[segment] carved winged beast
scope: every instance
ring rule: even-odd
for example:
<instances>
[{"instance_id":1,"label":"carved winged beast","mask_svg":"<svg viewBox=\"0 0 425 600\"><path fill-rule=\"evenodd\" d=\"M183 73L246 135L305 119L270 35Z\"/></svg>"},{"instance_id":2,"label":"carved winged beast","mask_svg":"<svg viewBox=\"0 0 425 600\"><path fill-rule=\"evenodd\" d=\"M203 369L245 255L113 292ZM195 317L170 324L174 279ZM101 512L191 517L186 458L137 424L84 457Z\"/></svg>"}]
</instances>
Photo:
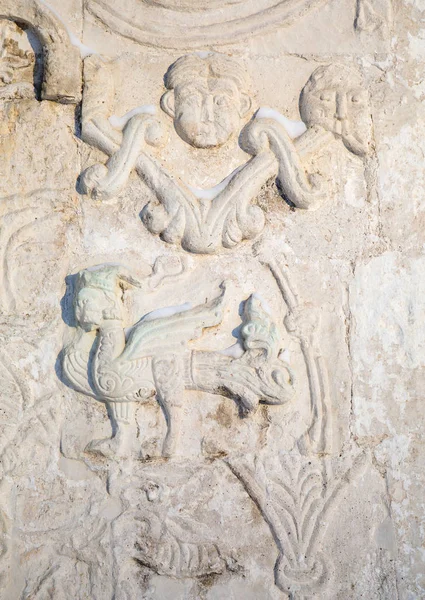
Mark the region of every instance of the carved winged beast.
<instances>
[{"instance_id":1,"label":"carved winged beast","mask_svg":"<svg viewBox=\"0 0 425 600\"><path fill-rule=\"evenodd\" d=\"M101 265L78 272L73 304L76 326L75 338L62 352L63 377L70 386L105 403L111 420L113 432L112 439L91 441L87 449L107 456L123 456L129 453L135 430L134 410L136 402L146 403L155 395L163 410L167 424L167 432L163 446L163 456L172 456L175 452L179 434L179 425L185 390L201 390L230 397L238 402L242 415L254 412L260 402L268 404L284 404L294 396L293 379L288 366L278 358L281 348L275 324L255 294L246 301L243 317L242 336L243 343L242 356L236 358L217 352L190 350L188 342L201 336L203 329L216 326L222 321L225 284L219 295L211 301L188 310L166 316L150 313L133 326L127 338L123 325L124 309L122 298L123 289L130 285L141 285L120 265Z\"/></svg>"}]
</instances>

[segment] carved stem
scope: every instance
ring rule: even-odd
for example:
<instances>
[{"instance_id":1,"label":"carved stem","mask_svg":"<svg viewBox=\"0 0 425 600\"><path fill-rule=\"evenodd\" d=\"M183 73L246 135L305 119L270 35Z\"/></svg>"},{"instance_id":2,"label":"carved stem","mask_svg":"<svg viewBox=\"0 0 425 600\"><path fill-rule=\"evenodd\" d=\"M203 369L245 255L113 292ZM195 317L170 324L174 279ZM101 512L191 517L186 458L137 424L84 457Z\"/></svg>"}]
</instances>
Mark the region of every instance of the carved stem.
<instances>
[{"instance_id":1,"label":"carved stem","mask_svg":"<svg viewBox=\"0 0 425 600\"><path fill-rule=\"evenodd\" d=\"M233 473L243 484L251 498L258 507L267 523L274 538L278 549L282 555L286 555L289 561L296 564L298 559L298 556L294 549L293 544L297 542L289 536L287 532L286 527L282 524L282 520L272 506L267 496L267 494L255 480L246 466L242 465L240 460L227 458L226 462Z\"/></svg>"},{"instance_id":2,"label":"carved stem","mask_svg":"<svg viewBox=\"0 0 425 600\"><path fill-rule=\"evenodd\" d=\"M326 367L323 358L313 350L312 340L307 340L300 337L300 343L307 367L310 391L310 397L312 421L308 434L307 442L311 451L315 453L324 452L329 452L331 448L331 428L330 415L328 410L329 398L329 387ZM289 313L294 312L299 305L298 294L290 287L288 278L287 269L278 262L272 261L267 263L273 275L282 294L284 300L287 305Z\"/></svg>"}]
</instances>

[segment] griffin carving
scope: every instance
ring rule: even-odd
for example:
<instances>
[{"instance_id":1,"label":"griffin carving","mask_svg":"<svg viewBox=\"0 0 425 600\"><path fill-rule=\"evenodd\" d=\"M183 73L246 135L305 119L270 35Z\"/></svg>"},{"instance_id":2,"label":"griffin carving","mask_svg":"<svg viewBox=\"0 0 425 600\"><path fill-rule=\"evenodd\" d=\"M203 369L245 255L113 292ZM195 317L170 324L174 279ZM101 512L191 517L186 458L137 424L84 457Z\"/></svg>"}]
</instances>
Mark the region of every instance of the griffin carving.
<instances>
[{"instance_id":1,"label":"griffin carving","mask_svg":"<svg viewBox=\"0 0 425 600\"><path fill-rule=\"evenodd\" d=\"M112 423L113 434L111 439L92 441L87 450L109 456L128 455L134 436L134 407L137 402L146 403L155 395L163 410L167 424L167 432L163 445L163 456L174 456L178 445L180 416L184 401L184 390L201 390L230 397L239 404L241 414L248 415L256 411L260 402L268 404L284 404L294 396L293 378L287 365L279 357L281 347L275 324L257 296L253 295L246 301L243 315L241 356L237 358L218 352L190 350L188 342L200 337L204 329L218 325L222 322L226 284L221 285L221 293L211 301L193 308L169 314L154 311L138 321L131 329L127 338L124 326L124 310L122 295L124 287L141 285L123 267L115 265L102 265L81 271L77 276L73 305L76 324L75 337L62 353L63 378L76 390L106 403Z\"/></svg>"}]
</instances>

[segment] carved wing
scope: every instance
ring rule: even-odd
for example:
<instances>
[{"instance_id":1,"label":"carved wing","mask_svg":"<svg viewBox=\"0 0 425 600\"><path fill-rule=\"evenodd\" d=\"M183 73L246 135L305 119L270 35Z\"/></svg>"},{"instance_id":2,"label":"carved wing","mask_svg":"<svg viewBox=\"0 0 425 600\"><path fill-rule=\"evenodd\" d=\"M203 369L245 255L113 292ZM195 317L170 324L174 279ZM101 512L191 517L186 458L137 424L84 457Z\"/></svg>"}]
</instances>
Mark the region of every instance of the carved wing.
<instances>
[{"instance_id":1,"label":"carved wing","mask_svg":"<svg viewBox=\"0 0 425 600\"><path fill-rule=\"evenodd\" d=\"M89 383L88 374L89 353L80 350L73 344L64 349L62 360L62 364L63 378L67 384L78 392L94 397L96 397Z\"/></svg>"},{"instance_id":2,"label":"carved wing","mask_svg":"<svg viewBox=\"0 0 425 600\"><path fill-rule=\"evenodd\" d=\"M182 349L187 342L201 336L204 328L215 326L222 321L223 311L223 302L225 291L225 284L221 283L222 293L208 303L196 306L192 309L165 317L142 321L135 325L131 332L125 348L120 358L124 360L136 360L145 356L156 356Z\"/></svg>"}]
</instances>

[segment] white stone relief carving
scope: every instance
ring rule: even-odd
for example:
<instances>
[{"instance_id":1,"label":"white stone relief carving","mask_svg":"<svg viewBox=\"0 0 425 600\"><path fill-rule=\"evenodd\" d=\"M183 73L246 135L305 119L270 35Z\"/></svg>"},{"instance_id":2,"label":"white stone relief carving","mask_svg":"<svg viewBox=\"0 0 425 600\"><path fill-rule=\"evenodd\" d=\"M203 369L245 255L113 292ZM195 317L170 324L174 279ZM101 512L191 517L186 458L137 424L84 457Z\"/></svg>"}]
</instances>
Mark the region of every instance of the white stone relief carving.
<instances>
[{"instance_id":1,"label":"white stone relief carving","mask_svg":"<svg viewBox=\"0 0 425 600\"><path fill-rule=\"evenodd\" d=\"M222 319L225 286L217 298L205 304L190 308L186 306L162 313L154 312L147 315L131 328L127 338L123 327L124 313L121 297L124 287L143 285L120 266L101 265L80 272L77 277L74 300L75 319L77 329L73 341L64 349L62 362L64 377L76 390L105 402L108 408L113 430L113 438L91 442L87 450L110 456L128 455L135 433L134 411L136 402L146 403L156 394L167 421L167 433L163 446L163 456L175 455L179 437L179 429L185 389L206 391L215 394L227 395L239 403L241 414L247 415L256 411L260 402L267 404L285 404L294 396L293 377L288 366L279 357L281 347L275 325L257 297L251 296L245 303L241 333L244 353L237 360L223 353L191 350L187 347L188 342L200 336L203 329L219 325Z\"/></svg>"},{"instance_id":2,"label":"white stone relief carving","mask_svg":"<svg viewBox=\"0 0 425 600\"><path fill-rule=\"evenodd\" d=\"M177 463L164 464L157 472L147 464L146 470L140 467L134 472L120 478L115 476L111 482L111 490L114 495L119 495L128 509L116 523L116 536L122 535L124 530L133 543L132 556L137 562L156 573L181 579L189 577L203 577L214 574L220 574L228 570L234 572L243 571L235 557L221 549L219 543L212 532L203 521L208 519L208 511L204 507L211 499L211 493L208 488L211 482L218 479L214 469L195 461L190 466ZM181 507L178 512L173 508L177 505Z\"/></svg>"},{"instance_id":3,"label":"white stone relief carving","mask_svg":"<svg viewBox=\"0 0 425 600\"><path fill-rule=\"evenodd\" d=\"M372 124L369 103L369 96L359 72L354 69L341 65L322 66L314 71L302 92L300 100L300 111L302 119L310 129L314 128L331 133L343 142L344 146L352 153L363 157L370 152L372 141Z\"/></svg>"},{"instance_id":4,"label":"white stone relief carving","mask_svg":"<svg viewBox=\"0 0 425 600\"><path fill-rule=\"evenodd\" d=\"M368 457L361 451L354 457L341 453L338 460L332 460L332 428L330 395L326 368L317 341L320 334L320 327L313 311L303 308L282 257L267 264L274 276L287 307L286 326L299 340L305 360L310 387L310 424L305 434L299 439L291 452L280 452L259 456L230 456L225 459L232 472L244 485L249 495L259 508L271 531L279 552L275 567L275 584L291 598L303 598L329 590L334 574L332 562L322 542L326 532L330 514L340 499L342 490L364 472Z\"/></svg>"},{"instance_id":5,"label":"white stone relief carving","mask_svg":"<svg viewBox=\"0 0 425 600\"><path fill-rule=\"evenodd\" d=\"M5 600L388 600L425 597L421 532L424 526L422 373L425 312L422 199L424 122L421 118L421 8L410 0L392 15L390 0L149 0L0 0L0 591ZM83 79L77 45L86 57Z\"/></svg>"},{"instance_id":6,"label":"white stone relief carving","mask_svg":"<svg viewBox=\"0 0 425 600\"><path fill-rule=\"evenodd\" d=\"M328 589L334 575L331 560L322 544L329 518L329 514L340 497L342 490L364 470L366 458L363 452L355 458L352 465L338 468L341 472L334 474L334 467L330 460L316 457L282 453L278 456L270 458L263 463L259 459L246 458L228 458L228 463L232 471L244 485L248 493L260 509L273 534L279 553L275 568L275 580L278 587L292 598L305 598L312 594L322 593Z\"/></svg>"},{"instance_id":7,"label":"white stone relief carving","mask_svg":"<svg viewBox=\"0 0 425 600\"><path fill-rule=\"evenodd\" d=\"M150 1L141 5L134 0L130 1L118 14L112 0L89 0L88 11L113 31L138 43L169 48L201 48L208 44L213 45L231 43L238 39L245 39L266 29L273 29L279 26L290 24L311 9L323 5L327 0L259 0L254 4L246 0L228 0L224 2L174 1Z\"/></svg>"},{"instance_id":8,"label":"white stone relief carving","mask_svg":"<svg viewBox=\"0 0 425 600\"><path fill-rule=\"evenodd\" d=\"M154 149L165 143L164 125L149 107L139 109L128 120L122 132L113 128L108 118L113 94L113 79L110 67L95 58L94 74L84 93L82 135L85 140L111 156L106 165L96 164L82 173L81 182L84 191L100 201L112 198L125 189L130 173L134 170L157 197L143 208L141 218L147 228L167 242L181 244L185 250L197 253L214 253L221 247L232 248L243 240L255 238L263 229L265 220L262 210L251 203L268 180L276 175L282 196L295 207L310 210L318 208L330 195L326 180L314 169L314 157L317 152L323 152L332 141L340 139L349 151L362 157L371 150L371 124L367 93L357 72L339 65L321 67L315 71L302 91L300 102L301 115L309 128L293 142L279 119L260 117L264 111L245 125L239 136L240 148L253 158L229 175L211 194L198 192L165 169L154 154ZM162 109L173 119L175 130L182 140L194 147L207 150L221 146L238 134L243 117L249 112L251 105L247 76L242 67L234 60L216 53L185 55L170 66L165 77L166 91L161 100Z\"/></svg>"},{"instance_id":9,"label":"white stone relief carving","mask_svg":"<svg viewBox=\"0 0 425 600\"><path fill-rule=\"evenodd\" d=\"M43 48L43 80L41 92L41 99L55 101L63 103L78 103L81 98L81 60L79 50L71 44L68 33L62 23L50 9L42 2L35 0L0 0L0 19L6 19L20 23L25 23L33 29Z\"/></svg>"}]
</instances>

